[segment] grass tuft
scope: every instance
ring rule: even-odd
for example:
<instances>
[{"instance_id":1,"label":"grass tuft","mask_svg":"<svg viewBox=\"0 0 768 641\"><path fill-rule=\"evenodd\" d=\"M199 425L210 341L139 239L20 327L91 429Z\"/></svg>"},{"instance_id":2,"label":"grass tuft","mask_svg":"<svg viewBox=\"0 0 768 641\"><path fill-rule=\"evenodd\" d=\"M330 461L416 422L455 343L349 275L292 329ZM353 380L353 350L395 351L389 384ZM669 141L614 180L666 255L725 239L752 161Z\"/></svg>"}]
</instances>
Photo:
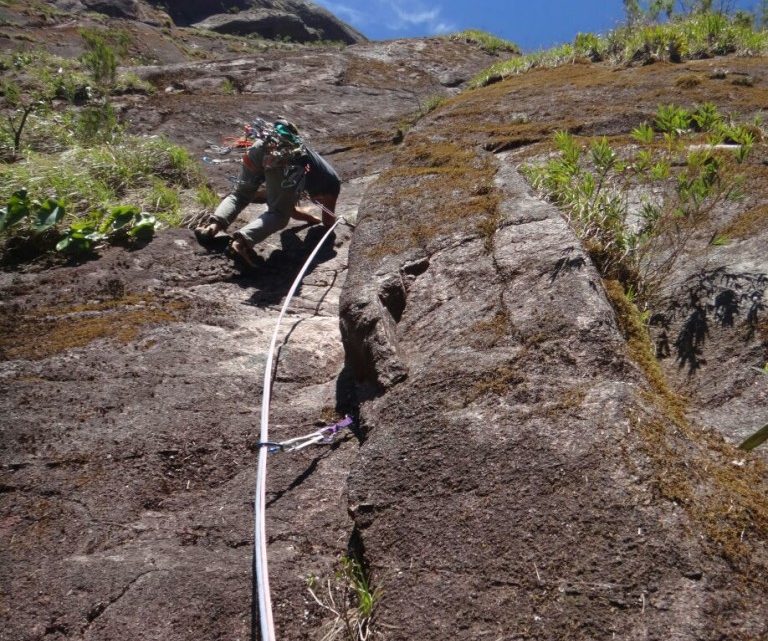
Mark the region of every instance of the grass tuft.
<instances>
[{"instance_id":1,"label":"grass tuft","mask_svg":"<svg viewBox=\"0 0 768 641\"><path fill-rule=\"evenodd\" d=\"M333 616L324 629L323 641L335 641L340 638L349 641L367 641L374 638L374 620L375 612L382 595L381 589L372 587L369 574L359 560L345 555L340 561L339 568L333 579L327 579L323 585L316 576L310 576L307 581L309 593L316 604Z\"/></svg>"},{"instance_id":2,"label":"grass tuft","mask_svg":"<svg viewBox=\"0 0 768 641\"><path fill-rule=\"evenodd\" d=\"M498 37L484 31L474 29L470 29L455 33L448 36L451 40L465 41L479 45L485 52L495 55L501 52L505 53L520 54L521 50L515 43Z\"/></svg>"}]
</instances>

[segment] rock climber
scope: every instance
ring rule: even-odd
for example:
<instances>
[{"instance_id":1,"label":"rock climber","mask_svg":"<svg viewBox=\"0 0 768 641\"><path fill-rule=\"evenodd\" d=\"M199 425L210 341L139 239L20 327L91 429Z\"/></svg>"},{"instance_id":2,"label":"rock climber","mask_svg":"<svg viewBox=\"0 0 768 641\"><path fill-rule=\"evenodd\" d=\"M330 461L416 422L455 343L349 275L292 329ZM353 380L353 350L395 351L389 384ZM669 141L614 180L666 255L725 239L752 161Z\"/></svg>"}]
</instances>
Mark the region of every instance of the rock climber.
<instances>
[{"instance_id":1,"label":"rock climber","mask_svg":"<svg viewBox=\"0 0 768 641\"><path fill-rule=\"evenodd\" d=\"M323 157L303 142L295 125L281 117L262 138L258 138L243 156L240 175L233 192L224 198L206 224L196 229L195 234L201 242L209 241L231 224L242 210L258 196L261 183L265 183L266 212L233 234L231 249L253 268L258 258L252 247L273 233L285 227L291 217L313 225L322 222L297 205L301 193L306 192L312 200L321 207L323 224L329 228L335 221L335 209L341 183L337 173Z\"/></svg>"}]
</instances>

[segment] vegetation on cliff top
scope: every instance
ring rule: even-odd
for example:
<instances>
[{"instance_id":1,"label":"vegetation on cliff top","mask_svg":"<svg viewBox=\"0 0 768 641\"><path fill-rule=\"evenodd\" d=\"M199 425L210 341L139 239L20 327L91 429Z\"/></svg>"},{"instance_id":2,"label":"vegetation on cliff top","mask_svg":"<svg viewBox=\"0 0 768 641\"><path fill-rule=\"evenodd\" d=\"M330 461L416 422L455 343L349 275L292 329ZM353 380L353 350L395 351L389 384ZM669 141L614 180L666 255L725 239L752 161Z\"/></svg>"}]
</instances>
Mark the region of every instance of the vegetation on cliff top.
<instances>
[{"instance_id":1,"label":"vegetation on cliff top","mask_svg":"<svg viewBox=\"0 0 768 641\"><path fill-rule=\"evenodd\" d=\"M477 44L485 51L491 54L505 53L520 54L521 50L518 45L510 41L498 37L486 32L474 29L454 33L449 36L451 40L461 40Z\"/></svg>"},{"instance_id":2,"label":"vegetation on cliff top","mask_svg":"<svg viewBox=\"0 0 768 641\"><path fill-rule=\"evenodd\" d=\"M710 12L704 12L682 17L673 17L668 21L647 23L635 21L603 35L588 33L578 33L573 42L547 50L516 57L496 63L476 76L471 83L473 87L479 87L540 67L555 67L583 60L595 62L604 61L614 64L645 64L662 60L674 62L732 54L744 56L762 55L768 53L768 30L756 28L752 20L743 15L732 15Z\"/></svg>"}]
</instances>

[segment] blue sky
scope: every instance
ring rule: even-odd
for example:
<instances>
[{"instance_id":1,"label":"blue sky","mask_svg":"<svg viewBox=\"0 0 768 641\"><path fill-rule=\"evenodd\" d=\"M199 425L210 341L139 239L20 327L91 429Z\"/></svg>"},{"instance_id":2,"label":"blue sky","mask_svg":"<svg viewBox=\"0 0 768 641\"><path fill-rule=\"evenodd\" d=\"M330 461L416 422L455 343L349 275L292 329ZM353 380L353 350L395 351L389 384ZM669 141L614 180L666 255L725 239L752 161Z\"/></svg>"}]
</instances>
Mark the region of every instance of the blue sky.
<instances>
[{"instance_id":1,"label":"blue sky","mask_svg":"<svg viewBox=\"0 0 768 641\"><path fill-rule=\"evenodd\" d=\"M472 28L481 29L515 42L526 51L533 51L572 41L577 32L594 32L603 33L617 26L624 17L622 0L313 0L372 39L376 40L435 35ZM758 4L758 0L735 0L735 5L750 10Z\"/></svg>"}]
</instances>

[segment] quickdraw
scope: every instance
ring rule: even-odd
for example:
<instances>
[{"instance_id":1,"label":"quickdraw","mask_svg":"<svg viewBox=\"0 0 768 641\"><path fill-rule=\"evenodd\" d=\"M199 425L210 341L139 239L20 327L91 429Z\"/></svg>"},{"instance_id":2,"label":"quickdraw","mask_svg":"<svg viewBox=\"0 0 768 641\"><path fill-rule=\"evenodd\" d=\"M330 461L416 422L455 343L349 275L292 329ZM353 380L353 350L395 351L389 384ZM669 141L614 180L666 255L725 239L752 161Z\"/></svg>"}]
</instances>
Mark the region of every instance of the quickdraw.
<instances>
[{"instance_id":1,"label":"quickdraw","mask_svg":"<svg viewBox=\"0 0 768 641\"><path fill-rule=\"evenodd\" d=\"M267 447L269 453L286 452L298 451L312 445L329 445L333 443L337 434L344 429L351 427L355 421L349 416L345 416L345 418L338 422L324 427L309 434L297 437L280 442L262 442L258 443L258 447Z\"/></svg>"}]
</instances>

